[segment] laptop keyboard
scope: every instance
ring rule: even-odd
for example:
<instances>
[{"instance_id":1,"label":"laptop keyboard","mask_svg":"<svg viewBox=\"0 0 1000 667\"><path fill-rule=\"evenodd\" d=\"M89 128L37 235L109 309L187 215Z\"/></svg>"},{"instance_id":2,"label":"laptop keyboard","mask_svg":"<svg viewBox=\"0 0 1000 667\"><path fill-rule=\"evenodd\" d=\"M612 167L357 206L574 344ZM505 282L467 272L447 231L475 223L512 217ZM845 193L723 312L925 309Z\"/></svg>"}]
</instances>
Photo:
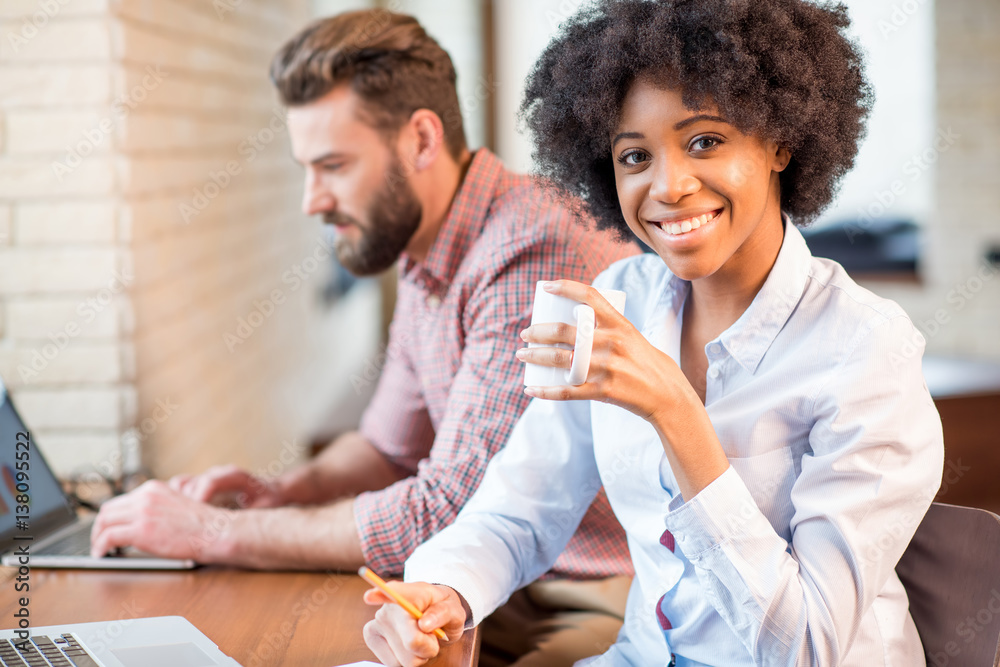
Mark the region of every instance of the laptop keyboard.
<instances>
[{"instance_id":1,"label":"laptop keyboard","mask_svg":"<svg viewBox=\"0 0 1000 667\"><path fill-rule=\"evenodd\" d=\"M80 529L70 533L56 541L41 548L37 552L33 550L33 554L42 555L58 555L81 556L89 555L90 549L90 529L89 525L81 525Z\"/></svg>"},{"instance_id":2,"label":"laptop keyboard","mask_svg":"<svg viewBox=\"0 0 1000 667\"><path fill-rule=\"evenodd\" d=\"M33 636L30 641L0 639L0 663L5 667L100 667L99 663L81 646L78 639L69 632L52 638L44 635Z\"/></svg>"}]
</instances>

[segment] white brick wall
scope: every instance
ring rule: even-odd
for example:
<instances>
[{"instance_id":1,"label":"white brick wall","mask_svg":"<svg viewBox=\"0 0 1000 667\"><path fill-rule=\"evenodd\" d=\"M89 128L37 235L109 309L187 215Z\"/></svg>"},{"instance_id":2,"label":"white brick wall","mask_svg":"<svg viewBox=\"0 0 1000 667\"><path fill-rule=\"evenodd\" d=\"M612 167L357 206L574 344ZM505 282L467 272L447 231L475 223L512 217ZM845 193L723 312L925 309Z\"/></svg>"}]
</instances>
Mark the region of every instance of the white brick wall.
<instances>
[{"instance_id":1,"label":"white brick wall","mask_svg":"<svg viewBox=\"0 0 1000 667\"><path fill-rule=\"evenodd\" d=\"M76 60L92 61L107 61L111 56L111 42L110 37L111 23L108 16L79 16L60 12L35 31L26 30L24 22L15 20L0 21L0 34L7 36L15 34L23 37L24 43L7 37L0 42L0 59L16 63L61 62Z\"/></svg>"},{"instance_id":2,"label":"white brick wall","mask_svg":"<svg viewBox=\"0 0 1000 667\"><path fill-rule=\"evenodd\" d=\"M64 64L39 64L16 61L3 62L3 74L0 78L0 98L5 108L22 108L29 107L44 108L64 105L71 108L75 106L99 105L111 99L111 77L107 67L90 63L81 63L68 67Z\"/></svg>"},{"instance_id":3,"label":"white brick wall","mask_svg":"<svg viewBox=\"0 0 1000 667\"><path fill-rule=\"evenodd\" d=\"M4 204L0 204L0 246L8 245L11 241L12 235L12 220L11 207Z\"/></svg>"},{"instance_id":4,"label":"white brick wall","mask_svg":"<svg viewBox=\"0 0 1000 667\"><path fill-rule=\"evenodd\" d=\"M85 199L51 203L44 202L34 203L25 203L19 207L17 219L14 224L14 238L19 245L46 245L83 244L104 245L113 244L116 239L116 209L114 203L107 201L89 201Z\"/></svg>"},{"instance_id":5,"label":"white brick wall","mask_svg":"<svg viewBox=\"0 0 1000 667\"><path fill-rule=\"evenodd\" d=\"M55 16L64 17L82 15L95 15L107 10L111 0L5 0L0 6L0 18L10 20L19 25L26 20L33 23L44 22ZM41 13L46 17L35 16Z\"/></svg>"},{"instance_id":6,"label":"white brick wall","mask_svg":"<svg viewBox=\"0 0 1000 667\"><path fill-rule=\"evenodd\" d=\"M55 248L21 247L13 246L0 251L0 294L38 294L68 292L98 292L111 284L119 268L117 260L118 252L115 248Z\"/></svg>"},{"instance_id":7,"label":"white brick wall","mask_svg":"<svg viewBox=\"0 0 1000 667\"><path fill-rule=\"evenodd\" d=\"M68 323L77 323L80 332L77 338L82 341L112 340L130 333L128 313L130 302L119 294L104 306L101 294L75 298L62 296L50 297L12 297L5 300L9 321L6 334L13 340L29 342L33 340L47 340L50 334L63 330ZM95 303L88 303L88 299L96 299Z\"/></svg>"},{"instance_id":8,"label":"white brick wall","mask_svg":"<svg viewBox=\"0 0 1000 667\"><path fill-rule=\"evenodd\" d=\"M3 0L0 11L0 373L59 474L76 474L114 457L129 429L137 429L145 460L160 477L230 461L257 468L273 461L284 441L305 441L347 385L350 365L375 353L377 312L371 289L332 310L320 305L317 293L329 267L321 267L296 291L281 276L311 252L321 234L320 225L300 215L301 175L292 163L276 97L266 76L273 50L309 19L308 0L244 0L220 17L212 3L193 0ZM278 289L284 302L231 352L223 338ZM251 161L242 143L273 123L277 131ZM209 190L214 196L187 224L179 208ZM213 179L231 163L240 169L215 193ZM348 334L371 329L369 341ZM42 6L59 8L34 18Z\"/></svg>"},{"instance_id":9,"label":"white brick wall","mask_svg":"<svg viewBox=\"0 0 1000 667\"><path fill-rule=\"evenodd\" d=\"M81 429L105 429L113 432L122 427L124 395L121 390L114 388L93 388L35 389L25 388L18 392L16 398L21 415L28 424L41 424L45 427L37 429L42 431L72 428Z\"/></svg>"},{"instance_id":10,"label":"white brick wall","mask_svg":"<svg viewBox=\"0 0 1000 667\"><path fill-rule=\"evenodd\" d=\"M92 155L85 159L74 169L60 179L53 167L54 163L63 159L65 154L49 153L43 157L11 156L5 153L0 161L0 199L11 200L29 200L50 201L54 197L63 197L68 195L85 196L108 196L113 195L116 177L116 162L108 156Z\"/></svg>"}]
</instances>

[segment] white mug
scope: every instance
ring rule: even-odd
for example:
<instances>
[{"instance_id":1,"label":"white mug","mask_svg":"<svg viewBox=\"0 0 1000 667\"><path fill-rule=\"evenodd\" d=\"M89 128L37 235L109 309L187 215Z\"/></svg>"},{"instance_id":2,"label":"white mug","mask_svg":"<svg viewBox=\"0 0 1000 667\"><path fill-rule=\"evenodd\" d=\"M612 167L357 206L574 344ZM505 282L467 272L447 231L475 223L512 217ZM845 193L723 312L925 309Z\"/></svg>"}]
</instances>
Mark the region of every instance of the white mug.
<instances>
[{"instance_id":1,"label":"white mug","mask_svg":"<svg viewBox=\"0 0 1000 667\"><path fill-rule=\"evenodd\" d=\"M545 347L557 347L574 351L571 369L556 368L530 363L525 363L524 386L550 387L567 385L576 386L584 384L588 375L593 345L593 339L595 324L595 314L592 307L569 298L555 295L544 290L543 286L547 281L538 281L536 287L531 324L552 323L561 322L576 326L577 332L574 347L563 344L543 344L529 343L528 348ZM598 288L598 292L620 313L624 314L626 296L625 292Z\"/></svg>"}]
</instances>

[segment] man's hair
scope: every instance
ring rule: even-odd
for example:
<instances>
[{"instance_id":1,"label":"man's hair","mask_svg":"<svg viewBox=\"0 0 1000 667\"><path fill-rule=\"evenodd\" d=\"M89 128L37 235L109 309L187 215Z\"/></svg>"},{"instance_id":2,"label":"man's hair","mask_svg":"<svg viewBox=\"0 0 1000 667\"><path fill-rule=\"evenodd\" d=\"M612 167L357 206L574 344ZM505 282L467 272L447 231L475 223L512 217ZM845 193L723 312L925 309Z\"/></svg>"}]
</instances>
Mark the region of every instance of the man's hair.
<instances>
[{"instance_id":1,"label":"man's hair","mask_svg":"<svg viewBox=\"0 0 1000 667\"><path fill-rule=\"evenodd\" d=\"M861 51L843 34L850 22L844 5L793 0L597 0L572 17L543 53L529 78L521 112L535 139L535 158L541 172L564 190L581 197L600 227L617 229L622 237L629 234L617 196L610 142L626 94L637 78L646 77L681 91L685 105L693 111L710 102L741 132L774 141L791 152L791 162L780 175L782 209L799 225L807 224L832 200L839 180L852 166L873 98L864 77Z\"/></svg>"},{"instance_id":2,"label":"man's hair","mask_svg":"<svg viewBox=\"0 0 1000 667\"><path fill-rule=\"evenodd\" d=\"M271 63L270 76L285 106L300 106L316 101L338 86L347 83L362 101L363 120L388 137L393 137L417 109L428 109L437 114L443 123L445 142L452 157L457 159L466 146L462 117L456 89L456 73L450 57L413 17L379 9L349 12L313 22L292 38L278 51Z\"/></svg>"}]
</instances>

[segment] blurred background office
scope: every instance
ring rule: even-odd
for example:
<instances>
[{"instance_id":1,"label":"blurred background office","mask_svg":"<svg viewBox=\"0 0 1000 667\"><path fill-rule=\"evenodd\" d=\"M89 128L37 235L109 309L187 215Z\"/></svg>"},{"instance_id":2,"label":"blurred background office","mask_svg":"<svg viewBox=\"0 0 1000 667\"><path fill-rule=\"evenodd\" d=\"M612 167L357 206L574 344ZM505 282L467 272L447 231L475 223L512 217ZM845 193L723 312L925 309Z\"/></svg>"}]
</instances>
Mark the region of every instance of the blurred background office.
<instances>
[{"instance_id":1,"label":"blurred background office","mask_svg":"<svg viewBox=\"0 0 1000 667\"><path fill-rule=\"evenodd\" d=\"M379 374L386 324L391 313L393 277L353 281L330 258L330 238L318 220L301 215L302 171L291 159L283 112L266 76L274 50L311 18L375 5L416 15L454 58L470 146L489 146L514 169L531 170L531 148L515 117L525 76L548 39L582 0L5 0L0 5L0 374L57 472L70 479L94 471L112 477L144 468L161 477L231 461L272 476L308 454L312 444L355 424ZM955 435L946 440L955 472L947 500L984 504L1000 464L1000 440L977 424L975 415L994 409L1000 348L1000 45L1000 5L994 0L849 0L848 4L878 98L867 141L835 204L810 233L814 252L841 260L865 286L902 304L928 341L928 380Z\"/></svg>"}]
</instances>

